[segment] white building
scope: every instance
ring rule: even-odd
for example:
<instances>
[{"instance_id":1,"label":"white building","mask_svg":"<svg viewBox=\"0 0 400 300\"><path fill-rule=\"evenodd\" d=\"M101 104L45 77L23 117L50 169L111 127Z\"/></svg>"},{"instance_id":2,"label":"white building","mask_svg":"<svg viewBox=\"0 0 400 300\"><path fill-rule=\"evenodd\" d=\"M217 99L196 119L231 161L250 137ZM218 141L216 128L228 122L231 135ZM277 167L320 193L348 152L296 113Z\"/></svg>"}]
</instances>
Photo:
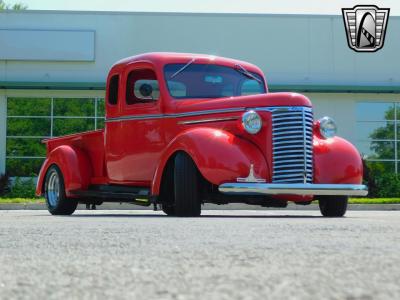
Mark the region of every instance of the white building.
<instances>
[{"instance_id":1,"label":"white building","mask_svg":"<svg viewBox=\"0 0 400 300\"><path fill-rule=\"evenodd\" d=\"M106 74L113 63L121 58L145 52L164 51L205 53L241 59L257 64L265 73L271 91L293 91L305 93L314 103L316 117L328 115L334 118L339 126L339 134L353 142L372 160L379 160L393 170L397 170L398 146L397 119L400 119L400 18L390 15L384 48L376 53L357 53L348 48L341 12L334 16L300 15L167 13L84 12L60 11L2 11L0 15L0 173L8 172L14 176L26 176L36 172L43 159L44 149L40 142L43 137L61 135L70 132L97 128L103 126L103 100Z\"/></svg>"}]
</instances>

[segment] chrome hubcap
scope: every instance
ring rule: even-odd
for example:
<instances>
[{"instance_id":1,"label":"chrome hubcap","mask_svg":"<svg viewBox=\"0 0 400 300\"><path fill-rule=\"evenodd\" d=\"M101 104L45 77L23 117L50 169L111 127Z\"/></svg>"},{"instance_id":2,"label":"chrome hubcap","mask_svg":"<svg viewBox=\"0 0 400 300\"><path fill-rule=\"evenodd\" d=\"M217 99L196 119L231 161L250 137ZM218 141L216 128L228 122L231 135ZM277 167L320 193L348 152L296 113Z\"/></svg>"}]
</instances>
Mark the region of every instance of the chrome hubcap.
<instances>
[{"instance_id":1,"label":"chrome hubcap","mask_svg":"<svg viewBox=\"0 0 400 300\"><path fill-rule=\"evenodd\" d=\"M49 179L46 186L46 191L47 199L49 203L50 206L56 206L59 200L59 195L60 191L59 184L59 177L56 171L52 171L49 177Z\"/></svg>"}]
</instances>

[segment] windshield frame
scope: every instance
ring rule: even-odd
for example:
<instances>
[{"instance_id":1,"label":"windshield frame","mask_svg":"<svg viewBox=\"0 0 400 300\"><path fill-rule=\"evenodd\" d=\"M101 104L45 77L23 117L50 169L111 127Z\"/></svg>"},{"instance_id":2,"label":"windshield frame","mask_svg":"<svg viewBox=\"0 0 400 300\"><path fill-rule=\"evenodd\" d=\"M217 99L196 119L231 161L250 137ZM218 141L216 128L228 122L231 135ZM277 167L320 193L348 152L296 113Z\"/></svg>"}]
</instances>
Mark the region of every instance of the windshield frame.
<instances>
[{"instance_id":1,"label":"windshield frame","mask_svg":"<svg viewBox=\"0 0 400 300\"><path fill-rule=\"evenodd\" d=\"M164 83L168 92L169 96L174 99L180 101L194 99L219 99L235 97L247 96L247 95L217 96L211 96L207 97L203 96L186 96L178 97L173 95L169 86L168 81L172 81L176 76L172 77L166 74L166 67L173 65L180 65L184 66L177 70L179 71L178 76L184 76L183 74L187 71L186 69L191 67L195 65L214 66L230 69L235 72L236 72L245 79L249 80L253 80L259 83L263 91L259 93L251 94L249 95L256 95L265 94L268 92L266 83L263 75L261 72L253 70L247 66L244 70L253 76L260 79L260 81L250 78L245 74L241 72L237 69L237 64L231 65L233 66L222 64L213 64L207 63L197 62L193 59L188 62L172 62L168 63L163 66L163 77ZM172 74L175 75L176 71Z\"/></svg>"}]
</instances>

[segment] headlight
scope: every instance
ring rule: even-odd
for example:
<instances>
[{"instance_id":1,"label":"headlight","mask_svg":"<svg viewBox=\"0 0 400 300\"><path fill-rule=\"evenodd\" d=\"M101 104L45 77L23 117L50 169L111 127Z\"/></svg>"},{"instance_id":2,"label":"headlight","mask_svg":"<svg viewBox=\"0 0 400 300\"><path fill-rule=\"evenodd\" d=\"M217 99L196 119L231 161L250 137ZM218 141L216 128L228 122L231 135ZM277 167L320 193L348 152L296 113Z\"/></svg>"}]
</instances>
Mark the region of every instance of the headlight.
<instances>
[{"instance_id":1,"label":"headlight","mask_svg":"<svg viewBox=\"0 0 400 300\"><path fill-rule=\"evenodd\" d=\"M319 127L320 133L325 139L331 138L335 136L337 132L337 127L335 121L331 118L326 116L322 118L319 121L320 126Z\"/></svg>"},{"instance_id":2,"label":"headlight","mask_svg":"<svg viewBox=\"0 0 400 300\"><path fill-rule=\"evenodd\" d=\"M262 120L258 113L254 111L250 110L250 111L245 112L242 117L242 124L244 128L247 132L251 134L255 134L259 132L261 130L262 126Z\"/></svg>"}]
</instances>

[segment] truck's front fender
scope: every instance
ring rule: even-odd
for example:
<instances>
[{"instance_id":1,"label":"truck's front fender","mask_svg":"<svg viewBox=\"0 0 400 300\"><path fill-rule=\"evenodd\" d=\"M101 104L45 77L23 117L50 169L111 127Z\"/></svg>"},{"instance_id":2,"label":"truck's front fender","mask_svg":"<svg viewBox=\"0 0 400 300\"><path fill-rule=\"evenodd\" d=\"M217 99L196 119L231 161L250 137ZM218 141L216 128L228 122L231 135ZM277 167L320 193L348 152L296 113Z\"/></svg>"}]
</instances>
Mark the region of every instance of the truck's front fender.
<instances>
[{"instance_id":1,"label":"truck's front fender","mask_svg":"<svg viewBox=\"0 0 400 300\"><path fill-rule=\"evenodd\" d=\"M270 173L265 159L258 147L250 142L225 131L213 128L204 127L186 130L171 141L162 156L158 165L152 184L152 195L158 195L160 187L163 171L169 159L178 151L185 151L193 160L204 178L213 184L218 185L224 182L235 182L238 177L246 177L249 175L250 165L254 164L254 171L256 178L262 178L268 181Z\"/></svg>"},{"instance_id":2,"label":"truck's front fender","mask_svg":"<svg viewBox=\"0 0 400 300\"><path fill-rule=\"evenodd\" d=\"M339 137L336 137L328 139L322 139L314 135L314 182L317 183L348 184L362 184L363 168L361 157L358 151L351 143L344 139Z\"/></svg>"},{"instance_id":3,"label":"truck's front fender","mask_svg":"<svg viewBox=\"0 0 400 300\"><path fill-rule=\"evenodd\" d=\"M71 197L70 191L82 189L87 189L89 185L92 172L92 167L89 158L85 152L78 148L66 145L62 145L52 150L43 164L38 179L36 189L36 195L41 195L44 193L43 186L48 168L52 165L57 165L60 169L63 175L66 195L67 197Z\"/></svg>"}]
</instances>

